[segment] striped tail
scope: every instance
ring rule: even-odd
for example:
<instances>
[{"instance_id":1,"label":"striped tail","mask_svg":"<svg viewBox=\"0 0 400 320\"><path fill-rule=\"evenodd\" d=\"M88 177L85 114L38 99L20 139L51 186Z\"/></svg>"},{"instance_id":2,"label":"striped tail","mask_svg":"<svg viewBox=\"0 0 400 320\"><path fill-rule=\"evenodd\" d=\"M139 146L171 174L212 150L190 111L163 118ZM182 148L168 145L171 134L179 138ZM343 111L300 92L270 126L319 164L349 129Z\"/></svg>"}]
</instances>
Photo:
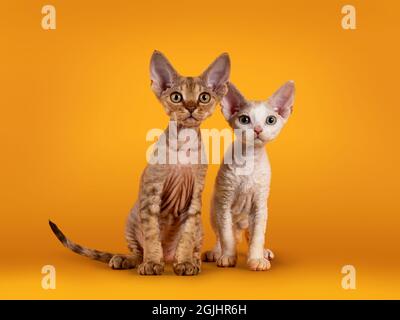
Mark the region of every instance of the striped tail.
<instances>
[{"instance_id":1,"label":"striped tail","mask_svg":"<svg viewBox=\"0 0 400 320\"><path fill-rule=\"evenodd\" d=\"M109 253L87 248L73 242L67 238L57 226L56 224L49 220L49 224L53 232L62 244L67 248L78 254L89 258L95 260L103 262L108 263L114 255L114 254Z\"/></svg>"}]
</instances>

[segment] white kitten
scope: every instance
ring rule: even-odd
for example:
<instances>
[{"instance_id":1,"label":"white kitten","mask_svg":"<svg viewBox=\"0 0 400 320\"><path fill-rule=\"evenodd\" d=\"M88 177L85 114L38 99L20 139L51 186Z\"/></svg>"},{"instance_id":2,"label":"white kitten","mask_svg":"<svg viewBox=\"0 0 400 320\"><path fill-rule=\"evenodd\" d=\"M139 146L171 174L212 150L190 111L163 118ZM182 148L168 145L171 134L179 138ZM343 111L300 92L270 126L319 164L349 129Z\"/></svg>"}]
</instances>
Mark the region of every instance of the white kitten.
<instances>
[{"instance_id":1,"label":"white kitten","mask_svg":"<svg viewBox=\"0 0 400 320\"><path fill-rule=\"evenodd\" d=\"M229 83L229 91L221 102L223 115L237 134L237 129L244 130L247 134L238 134L236 139L226 153L216 179L214 193L211 205L211 222L217 237L217 242L213 250L206 252L203 256L203 261L216 261L219 267L232 267L236 265L237 256L236 249L236 241L241 238L242 231L246 230L246 237L249 242L249 248L247 264L251 270L265 270L270 268L270 261L273 257L273 253L269 249L264 249L265 235L267 220L267 200L269 192L271 171L267 154L264 147L267 142L275 138L285 124L292 111L295 90L294 82L288 81L266 101L247 101L233 85ZM244 157L252 157L251 162L252 166L247 175L237 175L237 169L241 167L237 156L233 150L250 148L255 151ZM227 163L228 156L233 159L233 163Z\"/></svg>"}]
</instances>

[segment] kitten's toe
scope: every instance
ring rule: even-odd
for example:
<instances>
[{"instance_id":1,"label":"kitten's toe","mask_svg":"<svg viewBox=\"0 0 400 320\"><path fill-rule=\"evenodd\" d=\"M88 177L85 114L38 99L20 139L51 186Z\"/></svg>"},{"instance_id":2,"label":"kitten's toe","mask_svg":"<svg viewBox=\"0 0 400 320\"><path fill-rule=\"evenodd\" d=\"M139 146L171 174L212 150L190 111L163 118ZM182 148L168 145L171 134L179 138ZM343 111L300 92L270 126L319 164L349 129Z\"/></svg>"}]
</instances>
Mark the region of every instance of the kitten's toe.
<instances>
[{"instance_id":1,"label":"kitten's toe","mask_svg":"<svg viewBox=\"0 0 400 320\"><path fill-rule=\"evenodd\" d=\"M211 251L207 251L202 254L202 261L207 262L216 262L220 256L221 254L218 252L210 250Z\"/></svg>"},{"instance_id":2,"label":"kitten's toe","mask_svg":"<svg viewBox=\"0 0 400 320\"><path fill-rule=\"evenodd\" d=\"M114 255L109 262L109 266L113 269L128 269L135 268L137 264L134 258L132 257L120 255Z\"/></svg>"},{"instance_id":3,"label":"kitten's toe","mask_svg":"<svg viewBox=\"0 0 400 320\"><path fill-rule=\"evenodd\" d=\"M189 262L185 262L181 263L175 263L173 266L174 271L176 275L187 276L195 275L199 274L200 270L200 266L196 264Z\"/></svg>"},{"instance_id":4,"label":"kitten's toe","mask_svg":"<svg viewBox=\"0 0 400 320\"><path fill-rule=\"evenodd\" d=\"M234 267L236 266L237 258L236 256L231 256L223 255L217 259L217 266L220 267Z\"/></svg>"},{"instance_id":5,"label":"kitten's toe","mask_svg":"<svg viewBox=\"0 0 400 320\"><path fill-rule=\"evenodd\" d=\"M264 271L270 269L271 265L270 261L264 257L260 259L249 259L247 262L247 264L250 270L255 271Z\"/></svg>"},{"instance_id":6,"label":"kitten's toe","mask_svg":"<svg viewBox=\"0 0 400 320\"><path fill-rule=\"evenodd\" d=\"M161 275L164 271L164 264L162 263L158 263L147 261L149 262L145 262L139 265L138 269L138 273L141 275Z\"/></svg>"},{"instance_id":7,"label":"kitten's toe","mask_svg":"<svg viewBox=\"0 0 400 320\"><path fill-rule=\"evenodd\" d=\"M269 249L264 249L264 258L268 260L273 260L275 257L274 253Z\"/></svg>"}]
</instances>

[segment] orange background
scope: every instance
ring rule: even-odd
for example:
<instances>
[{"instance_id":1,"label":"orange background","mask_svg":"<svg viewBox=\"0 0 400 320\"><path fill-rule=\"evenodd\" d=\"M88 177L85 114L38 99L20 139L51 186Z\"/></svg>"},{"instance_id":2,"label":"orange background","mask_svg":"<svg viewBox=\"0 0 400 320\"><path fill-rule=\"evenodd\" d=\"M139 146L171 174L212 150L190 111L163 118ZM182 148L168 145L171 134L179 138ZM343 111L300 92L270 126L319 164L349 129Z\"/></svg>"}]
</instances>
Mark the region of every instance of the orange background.
<instances>
[{"instance_id":1,"label":"orange background","mask_svg":"<svg viewBox=\"0 0 400 320\"><path fill-rule=\"evenodd\" d=\"M41 27L43 1L3 1L0 16L1 155L0 298L154 298L242 299L299 298L400 298L399 211L400 154L399 149L399 34L399 1L350 1L357 8L357 30L342 30L341 7L349 1L163 1L50 1L57 8L57 30L44 31ZM228 52L232 60L232 80L248 98L266 98L288 79L295 79L297 89L294 113L278 139L268 146L273 173L267 241L278 257L269 272L259 273L247 271L243 254L236 269L224 270L207 264L199 277L175 277L170 267L162 277L139 277L135 271L112 271L105 265L78 256L64 249L50 232L46 219L51 218L76 242L103 250L125 251L124 226L127 215L137 196L139 176L145 166L146 134L149 129L165 127L168 119L150 89L148 66L153 49L163 51L183 75L198 75L221 52ZM209 200L218 165L209 167L204 199L205 248L210 248L214 239L208 219ZM47 264L55 265L57 272L57 290L41 289L41 267ZM341 267L348 263L357 269L357 290L341 289ZM228 126L218 110L215 115L204 123L203 128L224 128Z\"/></svg>"}]
</instances>

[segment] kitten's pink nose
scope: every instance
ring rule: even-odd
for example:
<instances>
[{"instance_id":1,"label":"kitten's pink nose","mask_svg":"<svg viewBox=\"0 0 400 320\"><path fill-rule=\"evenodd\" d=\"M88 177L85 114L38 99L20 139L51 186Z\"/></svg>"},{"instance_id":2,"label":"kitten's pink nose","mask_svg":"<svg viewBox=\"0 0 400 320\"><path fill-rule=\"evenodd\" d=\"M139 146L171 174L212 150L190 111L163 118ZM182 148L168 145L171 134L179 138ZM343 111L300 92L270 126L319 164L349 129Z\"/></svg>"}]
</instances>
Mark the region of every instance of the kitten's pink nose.
<instances>
[{"instance_id":1,"label":"kitten's pink nose","mask_svg":"<svg viewBox=\"0 0 400 320\"><path fill-rule=\"evenodd\" d=\"M193 113L193 112L197 107L196 103L192 102L187 102L184 107L191 113Z\"/></svg>"},{"instance_id":2,"label":"kitten's pink nose","mask_svg":"<svg viewBox=\"0 0 400 320\"><path fill-rule=\"evenodd\" d=\"M263 128L261 126L257 125L254 127L254 131L257 135L260 134L263 130Z\"/></svg>"}]
</instances>

